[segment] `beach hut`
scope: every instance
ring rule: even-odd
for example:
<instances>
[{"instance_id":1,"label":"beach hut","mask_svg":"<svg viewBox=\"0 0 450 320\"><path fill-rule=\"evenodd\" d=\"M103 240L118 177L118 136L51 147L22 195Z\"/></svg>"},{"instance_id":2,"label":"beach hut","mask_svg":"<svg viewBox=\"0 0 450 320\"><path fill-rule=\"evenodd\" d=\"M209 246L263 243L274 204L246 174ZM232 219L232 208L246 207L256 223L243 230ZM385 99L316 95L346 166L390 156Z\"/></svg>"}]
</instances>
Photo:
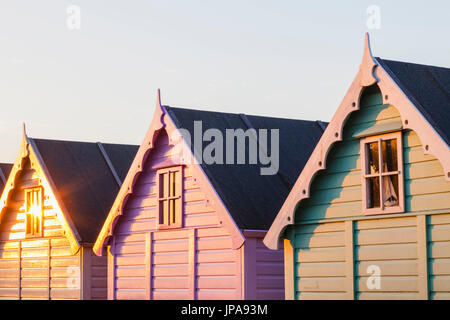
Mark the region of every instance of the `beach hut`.
<instances>
[{"instance_id":1,"label":"beach hut","mask_svg":"<svg viewBox=\"0 0 450 320\"><path fill-rule=\"evenodd\" d=\"M304 168L298 171L298 179L265 237L264 242L269 248L278 249L279 240L284 238L286 289L286 299L450 299L450 69L376 58L371 53L367 34L363 59L356 77Z\"/></svg>"},{"instance_id":2,"label":"beach hut","mask_svg":"<svg viewBox=\"0 0 450 320\"><path fill-rule=\"evenodd\" d=\"M268 250L261 241L296 179L292 170L303 166L327 124L317 121L303 121L177 108L161 105L158 91L157 104L151 125L94 246L94 253L108 256L108 299L284 299L283 252ZM230 132L244 138L246 143L225 139ZM256 149L264 160L270 153L272 161L255 161Z\"/></svg>"},{"instance_id":3,"label":"beach hut","mask_svg":"<svg viewBox=\"0 0 450 320\"><path fill-rule=\"evenodd\" d=\"M20 151L8 177L0 201L0 299L106 299L106 259L93 254L92 246L109 210L137 150L137 146L35 139L27 136L24 131Z\"/></svg>"}]
</instances>

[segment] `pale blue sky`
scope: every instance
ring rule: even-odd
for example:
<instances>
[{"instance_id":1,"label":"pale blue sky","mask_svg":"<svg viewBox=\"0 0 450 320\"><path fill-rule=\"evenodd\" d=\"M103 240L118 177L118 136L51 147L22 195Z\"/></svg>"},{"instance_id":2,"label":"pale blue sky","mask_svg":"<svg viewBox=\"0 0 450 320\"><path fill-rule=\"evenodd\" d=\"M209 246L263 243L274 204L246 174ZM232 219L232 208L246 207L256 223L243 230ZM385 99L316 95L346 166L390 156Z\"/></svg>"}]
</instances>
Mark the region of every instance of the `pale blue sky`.
<instances>
[{"instance_id":1,"label":"pale blue sky","mask_svg":"<svg viewBox=\"0 0 450 320\"><path fill-rule=\"evenodd\" d=\"M0 161L15 161L21 138L21 123L25 121L30 137L140 144L150 123L154 109L156 88L161 88L163 104L182 107L313 120L330 120L357 72L361 58L364 32L370 31L373 55L391 59L450 67L450 2L433 0L423 1L298 1L239 0L208 1L192 0L177 1L45 0L0 0L0 135ZM81 8L81 30L70 31L66 26L67 8L70 4ZM369 30L366 24L369 15L366 11L370 5L377 5L381 11L381 28Z\"/></svg>"}]
</instances>

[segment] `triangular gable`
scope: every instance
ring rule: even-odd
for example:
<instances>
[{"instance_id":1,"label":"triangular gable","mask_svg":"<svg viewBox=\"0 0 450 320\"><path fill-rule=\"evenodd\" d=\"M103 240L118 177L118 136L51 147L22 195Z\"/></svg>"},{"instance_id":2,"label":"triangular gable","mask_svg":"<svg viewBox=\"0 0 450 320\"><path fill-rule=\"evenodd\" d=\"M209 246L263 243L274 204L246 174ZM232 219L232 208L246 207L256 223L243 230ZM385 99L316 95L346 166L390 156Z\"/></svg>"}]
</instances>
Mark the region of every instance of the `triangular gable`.
<instances>
[{"instance_id":1,"label":"triangular gable","mask_svg":"<svg viewBox=\"0 0 450 320\"><path fill-rule=\"evenodd\" d=\"M314 177L320 170L324 170L328 153L334 143L342 140L342 130L347 120L352 112L359 110L359 99L364 88L376 83L381 90L383 103L392 105L397 109L401 116L403 128L415 131L421 139L424 154L433 154L442 164L446 180L450 182L450 150L445 141L429 123L419 110L401 88L377 60L373 58L370 48L369 37L366 33L363 59L359 71L336 112L304 168L301 172L295 184L264 239L265 245L272 249L278 249L279 238L287 226L293 224L295 210L300 200L309 198L310 185Z\"/></svg>"},{"instance_id":2,"label":"triangular gable","mask_svg":"<svg viewBox=\"0 0 450 320\"><path fill-rule=\"evenodd\" d=\"M9 196L11 192L15 187L16 179L17 175L21 172L25 158L29 157L32 168L37 171L41 178L41 183L45 190L50 190L56 202L52 205L56 208L57 217L61 224L67 238L70 243L72 252L74 254L80 249L80 237L63 203L59 197L58 193L47 168L44 163L40 154L32 139L28 138L24 127L22 141L19 153L8 177L0 199L0 222L6 210Z\"/></svg>"},{"instance_id":3,"label":"triangular gable","mask_svg":"<svg viewBox=\"0 0 450 320\"><path fill-rule=\"evenodd\" d=\"M161 131L165 130L169 139L170 145L179 147L183 157L177 160L179 164L190 164L193 171L193 175L197 177L197 181L208 200L208 205L210 205L215 209L222 227L228 230L231 236L233 248L239 248L244 243L245 239L243 235L215 190L201 166L194 160L194 156L190 148L186 143L164 106L161 105L159 89L158 91L156 107L152 122L123 183L105 222L94 245L93 249L95 253L100 256L103 254L103 249L107 242L108 238L113 235L114 229L119 217L123 214L123 209L128 198L133 192L134 185L143 169L144 163L154 148L158 136Z\"/></svg>"}]
</instances>

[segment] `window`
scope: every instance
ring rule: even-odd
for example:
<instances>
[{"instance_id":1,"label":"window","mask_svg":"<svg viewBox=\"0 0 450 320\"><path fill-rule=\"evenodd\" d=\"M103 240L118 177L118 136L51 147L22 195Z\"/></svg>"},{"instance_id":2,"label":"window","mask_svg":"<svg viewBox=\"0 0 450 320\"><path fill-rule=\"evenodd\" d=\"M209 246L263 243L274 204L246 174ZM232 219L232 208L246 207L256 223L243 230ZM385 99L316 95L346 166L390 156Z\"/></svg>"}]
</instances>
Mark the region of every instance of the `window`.
<instances>
[{"instance_id":1,"label":"window","mask_svg":"<svg viewBox=\"0 0 450 320\"><path fill-rule=\"evenodd\" d=\"M174 228L180 228L182 225L182 167L180 166L167 168L157 170L158 200L159 222L159 229Z\"/></svg>"},{"instance_id":2,"label":"window","mask_svg":"<svg viewBox=\"0 0 450 320\"><path fill-rule=\"evenodd\" d=\"M361 139L362 170L363 202L363 213L368 215L373 214L398 213L404 211L403 171L402 144L402 139L401 132L386 134Z\"/></svg>"},{"instance_id":3,"label":"window","mask_svg":"<svg viewBox=\"0 0 450 320\"><path fill-rule=\"evenodd\" d=\"M42 237L43 234L42 229L43 225L42 221L43 215L43 192L41 187L25 189L25 237Z\"/></svg>"}]
</instances>

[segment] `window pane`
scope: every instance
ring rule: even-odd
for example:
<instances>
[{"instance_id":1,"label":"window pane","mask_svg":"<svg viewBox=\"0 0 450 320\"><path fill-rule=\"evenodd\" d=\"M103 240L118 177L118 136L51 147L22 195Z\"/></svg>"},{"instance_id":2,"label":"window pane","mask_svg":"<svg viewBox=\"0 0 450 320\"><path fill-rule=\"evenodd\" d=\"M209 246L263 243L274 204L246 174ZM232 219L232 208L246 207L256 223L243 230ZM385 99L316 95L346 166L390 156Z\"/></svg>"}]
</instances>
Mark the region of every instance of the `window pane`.
<instances>
[{"instance_id":1,"label":"window pane","mask_svg":"<svg viewBox=\"0 0 450 320\"><path fill-rule=\"evenodd\" d=\"M372 142L374 143L370 143L366 144L367 162L366 174L374 174L379 172L379 157L378 146L378 142Z\"/></svg>"},{"instance_id":2,"label":"window pane","mask_svg":"<svg viewBox=\"0 0 450 320\"><path fill-rule=\"evenodd\" d=\"M170 224L172 224L176 222L176 218L175 214L176 210L176 203L175 199L171 199L170 202Z\"/></svg>"},{"instance_id":3,"label":"window pane","mask_svg":"<svg viewBox=\"0 0 450 320\"><path fill-rule=\"evenodd\" d=\"M366 179L367 181L367 208L379 208L380 206L380 192L379 179L378 177L375 177Z\"/></svg>"},{"instance_id":4,"label":"window pane","mask_svg":"<svg viewBox=\"0 0 450 320\"><path fill-rule=\"evenodd\" d=\"M29 211L31 204L31 192L26 192L26 212L30 212Z\"/></svg>"},{"instance_id":5,"label":"window pane","mask_svg":"<svg viewBox=\"0 0 450 320\"><path fill-rule=\"evenodd\" d=\"M170 190L171 188L170 192L170 196L175 196L176 194L176 172L170 172L171 177L170 178L171 183Z\"/></svg>"},{"instance_id":6,"label":"window pane","mask_svg":"<svg viewBox=\"0 0 450 320\"><path fill-rule=\"evenodd\" d=\"M26 214L26 234L30 234L32 231L32 215L30 214Z\"/></svg>"},{"instance_id":7,"label":"window pane","mask_svg":"<svg viewBox=\"0 0 450 320\"><path fill-rule=\"evenodd\" d=\"M181 171L178 171L174 172L174 179L175 183L174 188L174 196L180 196L180 192L181 188L180 184L181 182L180 175L181 177Z\"/></svg>"},{"instance_id":8,"label":"window pane","mask_svg":"<svg viewBox=\"0 0 450 320\"><path fill-rule=\"evenodd\" d=\"M383 172L389 172L398 171L397 154L397 142L396 138L391 140L383 140L382 143L383 168Z\"/></svg>"},{"instance_id":9,"label":"window pane","mask_svg":"<svg viewBox=\"0 0 450 320\"><path fill-rule=\"evenodd\" d=\"M162 217L161 222L162 220L162 224L167 225L169 224L169 204L168 200L165 200L160 202L160 206L162 207L162 211L161 213Z\"/></svg>"},{"instance_id":10,"label":"window pane","mask_svg":"<svg viewBox=\"0 0 450 320\"><path fill-rule=\"evenodd\" d=\"M41 226L40 222L40 218L36 216L35 218L34 216L34 224L35 222L34 230L34 234L39 235L41 233L40 226Z\"/></svg>"},{"instance_id":11,"label":"window pane","mask_svg":"<svg viewBox=\"0 0 450 320\"><path fill-rule=\"evenodd\" d=\"M160 186L159 184L160 193L160 197L165 198L167 198L169 195L169 188L168 173L163 173L159 175L160 181Z\"/></svg>"},{"instance_id":12,"label":"window pane","mask_svg":"<svg viewBox=\"0 0 450 320\"><path fill-rule=\"evenodd\" d=\"M392 175L388 176L384 176L383 179L383 203L385 207L389 207L398 206L399 204L398 193L399 195L398 188L398 175Z\"/></svg>"}]
</instances>

